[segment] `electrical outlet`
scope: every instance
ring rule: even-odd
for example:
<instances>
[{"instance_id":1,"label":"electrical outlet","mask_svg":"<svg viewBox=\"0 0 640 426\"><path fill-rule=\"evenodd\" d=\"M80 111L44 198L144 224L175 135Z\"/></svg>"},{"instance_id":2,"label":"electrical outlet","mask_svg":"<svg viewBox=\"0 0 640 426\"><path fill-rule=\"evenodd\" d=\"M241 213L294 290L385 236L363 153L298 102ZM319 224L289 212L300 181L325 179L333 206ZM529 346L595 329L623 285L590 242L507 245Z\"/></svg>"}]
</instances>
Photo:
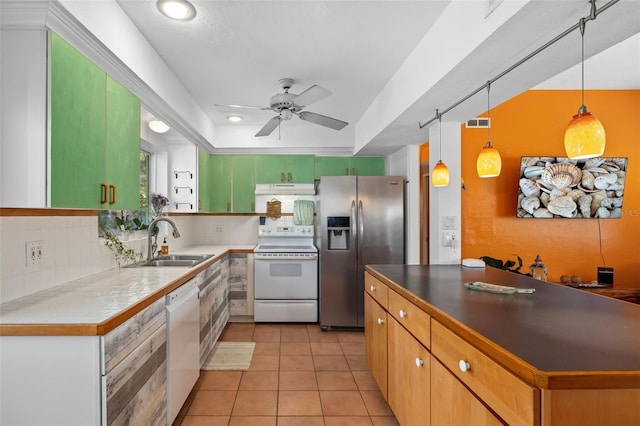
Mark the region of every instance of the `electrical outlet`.
<instances>
[{"instance_id":1,"label":"electrical outlet","mask_svg":"<svg viewBox=\"0 0 640 426\"><path fill-rule=\"evenodd\" d=\"M44 254L43 249L43 241L30 241L25 243L25 259L27 268L34 267L42 264Z\"/></svg>"},{"instance_id":2,"label":"electrical outlet","mask_svg":"<svg viewBox=\"0 0 640 426\"><path fill-rule=\"evenodd\" d=\"M454 247L455 245L456 238L455 236L455 232L443 232L443 246L447 246Z\"/></svg>"},{"instance_id":3,"label":"electrical outlet","mask_svg":"<svg viewBox=\"0 0 640 426\"><path fill-rule=\"evenodd\" d=\"M221 225L216 225L215 228L215 232L218 233L222 233L223 231L223 226Z\"/></svg>"}]
</instances>

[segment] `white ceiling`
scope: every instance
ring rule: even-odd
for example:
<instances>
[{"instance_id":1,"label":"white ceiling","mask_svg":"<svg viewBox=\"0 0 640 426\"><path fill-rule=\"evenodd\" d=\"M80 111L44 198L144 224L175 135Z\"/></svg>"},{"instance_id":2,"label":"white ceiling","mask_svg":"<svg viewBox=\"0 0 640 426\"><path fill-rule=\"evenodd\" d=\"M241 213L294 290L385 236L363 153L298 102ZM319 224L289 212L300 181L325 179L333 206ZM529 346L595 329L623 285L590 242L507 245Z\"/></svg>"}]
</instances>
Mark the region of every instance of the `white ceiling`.
<instances>
[{"instance_id":1,"label":"white ceiling","mask_svg":"<svg viewBox=\"0 0 640 426\"><path fill-rule=\"evenodd\" d=\"M420 129L418 123L432 119L436 108L445 109L575 23L589 12L587 0L542 1L522 1L511 17L489 34L479 34L478 43L430 82L415 84L415 65L412 73L407 71L421 51L425 74L446 61L457 41L465 42L465 15L452 21L446 8L471 6L471 0L435 1L346 1L271 1L218 1L192 0L199 15L191 22L172 22L158 12L154 0L117 0L119 4L215 125L214 147L222 151L237 152L275 148L290 152L387 154L405 145L422 143L428 139L427 129ZM579 88L579 73L571 69L580 59L579 32L574 32L491 86L492 106L530 88ZM349 125L340 132L294 118L266 138L253 138L254 134L275 114L270 111L228 108L215 106L233 104L267 106L270 96L281 91L277 81L285 76L296 80L290 92L299 93L316 83L334 94L310 106L306 110L348 121ZM623 0L587 24L585 46L587 58L640 32L640 0ZM604 69L593 59L585 63L587 88L614 83L613 87L640 88L640 37L637 36L603 55ZM486 110L486 92L481 92L447 114L442 120L464 121ZM514 8L515 0L491 1L498 6L492 14L499 15L502 9ZM232 114L241 114L245 119L239 124L230 124L225 117ZM608 2L598 0L598 8ZM594 75L606 77L599 80Z\"/></svg>"}]
</instances>

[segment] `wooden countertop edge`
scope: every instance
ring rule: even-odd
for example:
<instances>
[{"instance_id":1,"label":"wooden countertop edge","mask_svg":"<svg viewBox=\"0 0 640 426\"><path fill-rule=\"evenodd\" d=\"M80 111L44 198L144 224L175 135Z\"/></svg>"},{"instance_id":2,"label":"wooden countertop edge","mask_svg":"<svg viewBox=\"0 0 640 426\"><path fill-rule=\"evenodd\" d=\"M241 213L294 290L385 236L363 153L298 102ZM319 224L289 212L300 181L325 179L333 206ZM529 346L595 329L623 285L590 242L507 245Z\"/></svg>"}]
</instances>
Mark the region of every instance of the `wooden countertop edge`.
<instances>
[{"instance_id":1,"label":"wooden countertop edge","mask_svg":"<svg viewBox=\"0 0 640 426\"><path fill-rule=\"evenodd\" d=\"M93 324L81 323L63 323L11 324L0 324L0 336L99 336L104 335L116 328L127 320L194 277L199 273L221 259L226 255L232 253L252 253L253 249L229 249L215 257L199 264L178 278L170 282L165 286L149 295L128 308L100 323Z\"/></svg>"},{"instance_id":2,"label":"wooden countertop edge","mask_svg":"<svg viewBox=\"0 0 640 426\"><path fill-rule=\"evenodd\" d=\"M559 389L565 389L640 388L640 371L585 371L555 372L543 371L536 368L495 343L484 336L449 316L444 312L415 295L402 286L366 265L365 270L430 315L434 319L441 323L463 339L510 371L522 380L532 386L550 390Z\"/></svg>"}]
</instances>

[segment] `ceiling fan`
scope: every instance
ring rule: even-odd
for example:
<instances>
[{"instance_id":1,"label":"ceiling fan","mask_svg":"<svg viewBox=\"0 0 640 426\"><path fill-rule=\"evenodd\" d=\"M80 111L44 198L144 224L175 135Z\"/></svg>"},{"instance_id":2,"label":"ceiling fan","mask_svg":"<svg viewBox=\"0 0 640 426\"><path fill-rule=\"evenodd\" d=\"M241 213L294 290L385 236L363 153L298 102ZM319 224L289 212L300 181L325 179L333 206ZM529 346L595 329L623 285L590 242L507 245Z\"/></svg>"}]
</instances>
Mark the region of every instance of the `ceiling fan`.
<instances>
[{"instance_id":1,"label":"ceiling fan","mask_svg":"<svg viewBox=\"0 0 640 426\"><path fill-rule=\"evenodd\" d=\"M269 107L261 107L237 105L219 105L230 107L259 109L264 110L271 110L279 114L270 119L255 135L255 137L261 137L270 135L282 122L291 119L292 115L296 115L302 120L306 121L336 130L340 130L349 124L347 122L308 111L302 111L305 107L326 97L332 94L330 91L319 86L314 85L299 94L288 93L295 80L289 78L284 78L279 80L279 84L285 92L274 95L270 98Z\"/></svg>"}]
</instances>

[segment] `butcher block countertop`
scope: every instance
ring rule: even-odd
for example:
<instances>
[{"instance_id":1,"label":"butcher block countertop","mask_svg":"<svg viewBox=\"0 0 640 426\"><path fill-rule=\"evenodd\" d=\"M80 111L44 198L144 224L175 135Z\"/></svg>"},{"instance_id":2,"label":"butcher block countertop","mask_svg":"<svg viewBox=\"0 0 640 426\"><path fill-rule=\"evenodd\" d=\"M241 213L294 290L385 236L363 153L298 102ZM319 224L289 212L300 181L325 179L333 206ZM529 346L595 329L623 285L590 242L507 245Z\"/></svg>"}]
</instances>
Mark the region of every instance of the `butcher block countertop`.
<instances>
[{"instance_id":1,"label":"butcher block countertop","mask_svg":"<svg viewBox=\"0 0 640 426\"><path fill-rule=\"evenodd\" d=\"M589 292L536 280L527 276L491 268L469 268L458 265L368 265L366 270L471 344L534 386L550 389L593 388L640 388L640 306ZM532 294L498 294L469 290L463 284L472 280L522 288L536 288Z\"/></svg>"},{"instance_id":2,"label":"butcher block countertop","mask_svg":"<svg viewBox=\"0 0 640 426\"><path fill-rule=\"evenodd\" d=\"M254 246L240 246L234 247L213 245L211 246L196 246L177 251L172 254L215 254L215 256L193 267L127 267L110 270L41 291L0 305L0 336L81 336L104 335L154 302L163 297L230 252L253 252Z\"/></svg>"}]
</instances>

